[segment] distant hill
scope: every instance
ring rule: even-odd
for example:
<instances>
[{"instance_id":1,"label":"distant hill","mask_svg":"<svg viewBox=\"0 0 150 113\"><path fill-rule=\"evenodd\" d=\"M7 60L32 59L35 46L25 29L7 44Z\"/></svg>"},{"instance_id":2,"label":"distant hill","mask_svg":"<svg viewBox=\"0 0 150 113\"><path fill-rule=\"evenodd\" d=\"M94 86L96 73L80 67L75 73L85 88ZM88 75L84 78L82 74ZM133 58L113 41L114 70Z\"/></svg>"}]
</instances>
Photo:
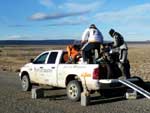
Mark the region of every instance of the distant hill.
<instances>
[{"instance_id":1,"label":"distant hill","mask_svg":"<svg viewBox=\"0 0 150 113\"><path fill-rule=\"evenodd\" d=\"M129 41L126 43L131 44L150 44L150 41Z\"/></svg>"},{"instance_id":2,"label":"distant hill","mask_svg":"<svg viewBox=\"0 0 150 113\"><path fill-rule=\"evenodd\" d=\"M0 45L64 45L71 44L75 42L75 40L71 39L67 40L61 40L63 39L59 40L0 40ZM150 41L128 41L130 42L126 42L129 44L150 44ZM79 42L79 39L78 41L76 40L76 42ZM109 42L111 41L107 41L105 43Z\"/></svg>"},{"instance_id":3,"label":"distant hill","mask_svg":"<svg viewBox=\"0 0 150 113\"><path fill-rule=\"evenodd\" d=\"M0 43L0 45L62 45L71 44L75 41L73 40L1 40Z\"/></svg>"}]
</instances>

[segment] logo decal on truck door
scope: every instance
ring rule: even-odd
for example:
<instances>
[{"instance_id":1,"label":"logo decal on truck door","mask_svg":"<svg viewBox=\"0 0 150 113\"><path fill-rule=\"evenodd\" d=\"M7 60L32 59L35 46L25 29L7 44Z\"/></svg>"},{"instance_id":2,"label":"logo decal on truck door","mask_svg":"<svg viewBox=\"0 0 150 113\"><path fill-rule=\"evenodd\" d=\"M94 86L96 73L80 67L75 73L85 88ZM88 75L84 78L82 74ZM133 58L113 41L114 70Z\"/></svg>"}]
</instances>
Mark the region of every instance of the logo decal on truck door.
<instances>
[{"instance_id":1,"label":"logo decal on truck door","mask_svg":"<svg viewBox=\"0 0 150 113\"><path fill-rule=\"evenodd\" d=\"M52 69L45 69L35 68L35 71L38 72L44 72L45 73L52 72Z\"/></svg>"},{"instance_id":2,"label":"logo decal on truck door","mask_svg":"<svg viewBox=\"0 0 150 113\"><path fill-rule=\"evenodd\" d=\"M82 72L81 77L91 77L91 74L89 73L85 73L87 72L83 73Z\"/></svg>"}]
</instances>

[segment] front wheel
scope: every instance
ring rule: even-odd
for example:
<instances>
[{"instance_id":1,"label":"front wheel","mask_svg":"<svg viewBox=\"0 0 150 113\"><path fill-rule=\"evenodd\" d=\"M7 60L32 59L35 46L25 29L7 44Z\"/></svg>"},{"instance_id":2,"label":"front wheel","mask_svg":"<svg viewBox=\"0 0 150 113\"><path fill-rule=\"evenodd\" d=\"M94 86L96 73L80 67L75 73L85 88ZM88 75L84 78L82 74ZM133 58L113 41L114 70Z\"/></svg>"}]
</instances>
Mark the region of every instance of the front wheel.
<instances>
[{"instance_id":1,"label":"front wheel","mask_svg":"<svg viewBox=\"0 0 150 113\"><path fill-rule=\"evenodd\" d=\"M72 80L74 81L70 81L67 86L67 95L70 100L75 101L79 101L80 100L82 88L80 82L76 81L78 80Z\"/></svg>"},{"instance_id":2,"label":"front wheel","mask_svg":"<svg viewBox=\"0 0 150 113\"><path fill-rule=\"evenodd\" d=\"M29 75L23 75L22 79L21 80L22 90L25 91L30 91L31 89L31 85L30 80L28 76Z\"/></svg>"}]
</instances>

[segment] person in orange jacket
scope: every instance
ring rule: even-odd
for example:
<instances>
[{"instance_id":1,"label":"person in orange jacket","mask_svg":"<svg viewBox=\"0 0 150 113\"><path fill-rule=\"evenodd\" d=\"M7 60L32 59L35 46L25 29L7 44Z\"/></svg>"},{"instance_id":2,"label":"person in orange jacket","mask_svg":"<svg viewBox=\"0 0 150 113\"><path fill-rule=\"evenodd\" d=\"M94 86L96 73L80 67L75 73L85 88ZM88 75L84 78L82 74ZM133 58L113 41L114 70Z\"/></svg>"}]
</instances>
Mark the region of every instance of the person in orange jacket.
<instances>
[{"instance_id":1,"label":"person in orange jacket","mask_svg":"<svg viewBox=\"0 0 150 113\"><path fill-rule=\"evenodd\" d=\"M79 52L76 47L76 45L69 45L68 44L67 49L68 54L69 62L75 62L76 58L76 57L79 53Z\"/></svg>"}]
</instances>

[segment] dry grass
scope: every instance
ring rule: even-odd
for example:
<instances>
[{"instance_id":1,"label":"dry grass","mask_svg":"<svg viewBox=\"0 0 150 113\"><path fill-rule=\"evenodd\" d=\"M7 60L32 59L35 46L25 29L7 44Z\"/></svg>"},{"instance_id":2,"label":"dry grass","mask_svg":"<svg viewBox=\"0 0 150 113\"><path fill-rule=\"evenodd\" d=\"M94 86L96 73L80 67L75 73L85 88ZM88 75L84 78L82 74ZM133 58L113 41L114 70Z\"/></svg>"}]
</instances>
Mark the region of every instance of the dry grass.
<instances>
[{"instance_id":1,"label":"dry grass","mask_svg":"<svg viewBox=\"0 0 150 113\"><path fill-rule=\"evenodd\" d=\"M131 74L133 75L137 75L141 77L145 80L149 80L150 82L150 45L129 45L129 53L128 57L130 61L131 69Z\"/></svg>"},{"instance_id":2,"label":"dry grass","mask_svg":"<svg viewBox=\"0 0 150 113\"><path fill-rule=\"evenodd\" d=\"M16 71L22 66L26 63L30 61L30 59L35 57L42 52L47 50L56 49L63 49L66 47L64 46L43 46L39 45L41 46L1 46L0 49L0 71L14 71L12 72Z\"/></svg>"},{"instance_id":3,"label":"dry grass","mask_svg":"<svg viewBox=\"0 0 150 113\"><path fill-rule=\"evenodd\" d=\"M65 46L51 46L53 45L47 46L38 45L40 46L35 45L37 46L1 46L0 49L0 71L16 71L22 66L26 63L29 62L30 59L35 57L36 56L40 53L46 50L57 49L64 49L67 47ZM146 80L150 81L150 45L128 45L129 47L129 53L128 57L130 61L131 67L131 73L134 77L134 75L142 77L145 81Z\"/></svg>"}]
</instances>

